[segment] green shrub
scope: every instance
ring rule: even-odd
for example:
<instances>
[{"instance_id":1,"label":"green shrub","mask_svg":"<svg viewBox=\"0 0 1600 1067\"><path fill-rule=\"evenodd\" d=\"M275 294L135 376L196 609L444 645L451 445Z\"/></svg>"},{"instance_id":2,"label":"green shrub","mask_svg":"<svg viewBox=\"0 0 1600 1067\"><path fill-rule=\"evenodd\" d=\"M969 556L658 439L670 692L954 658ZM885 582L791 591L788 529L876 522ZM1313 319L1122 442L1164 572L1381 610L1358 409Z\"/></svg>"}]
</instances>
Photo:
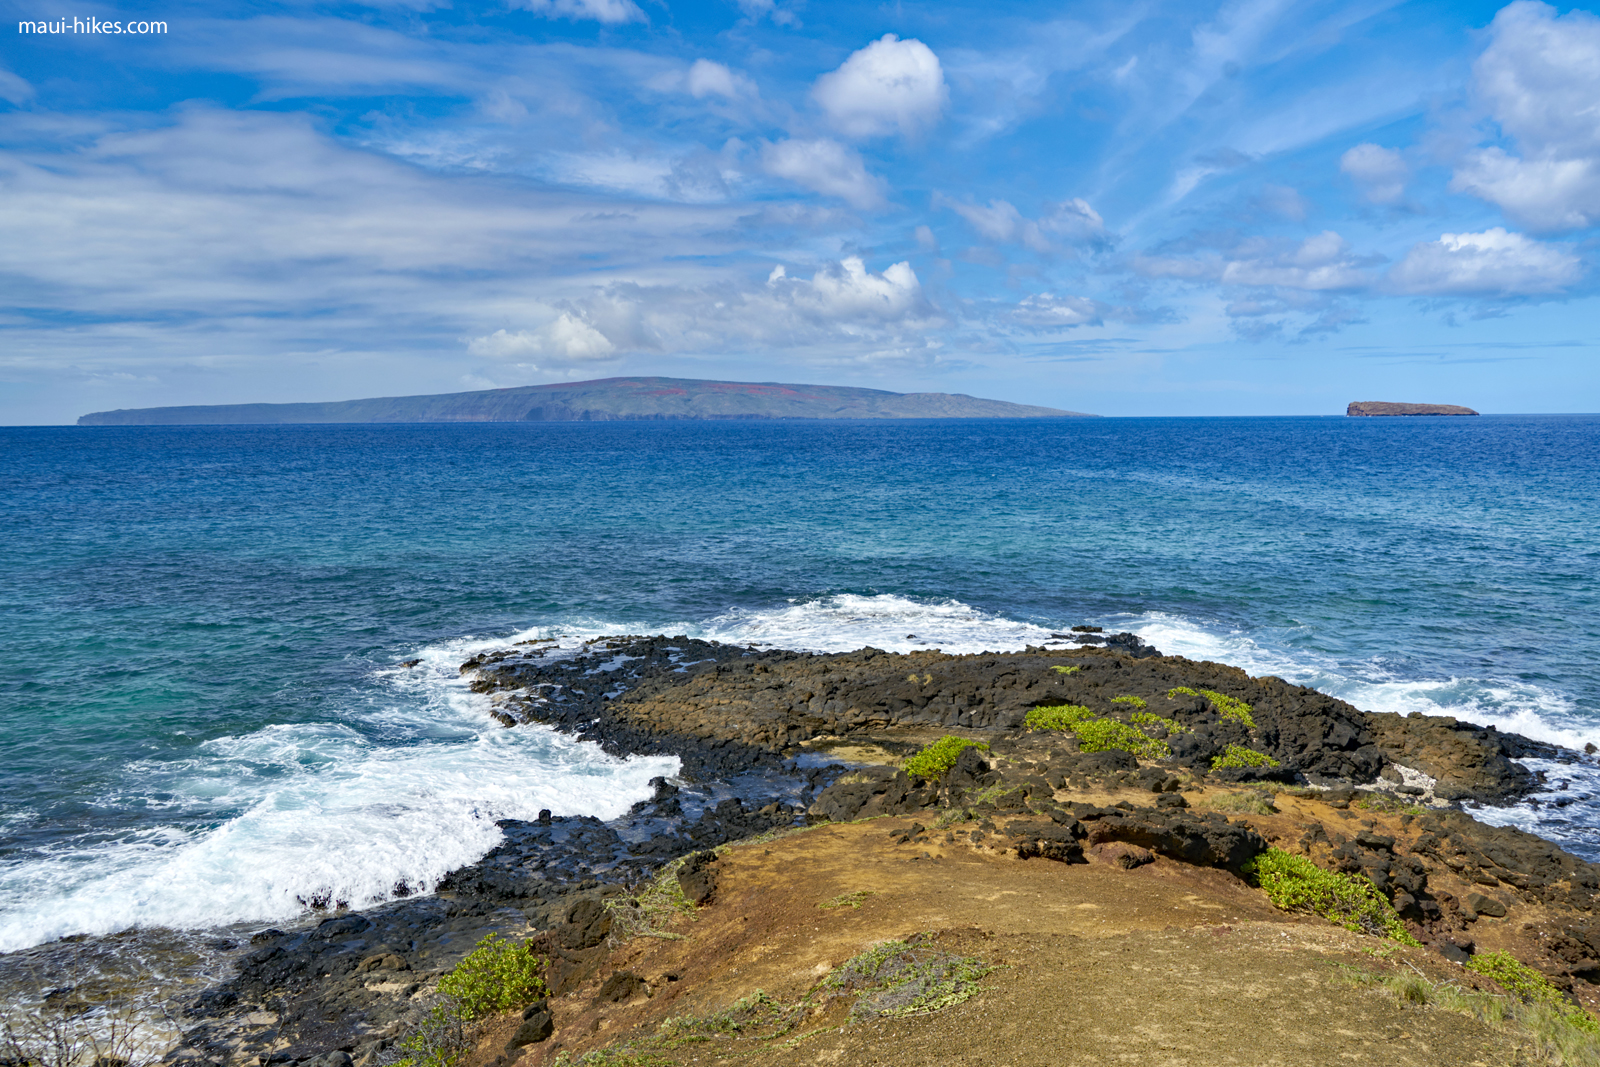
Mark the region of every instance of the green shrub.
<instances>
[{"instance_id":1,"label":"green shrub","mask_svg":"<svg viewBox=\"0 0 1600 1067\"><path fill-rule=\"evenodd\" d=\"M1079 666L1071 666L1054 665L1050 669L1055 672L1064 675L1070 675L1079 672L1082 668Z\"/></svg>"},{"instance_id":2,"label":"green shrub","mask_svg":"<svg viewBox=\"0 0 1600 1067\"><path fill-rule=\"evenodd\" d=\"M932 781L953 767L961 752L968 748L974 747L987 751L990 747L987 743L946 735L909 758L903 766L908 775Z\"/></svg>"},{"instance_id":3,"label":"green shrub","mask_svg":"<svg viewBox=\"0 0 1600 1067\"><path fill-rule=\"evenodd\" d=\"M440 979L438 988L441 995L454 1001L462 1019L468 1021L523 1007L549 994L541 975L546 960L533 953L527 942L517 943L503 939L496 934L490 934L478 942L477 947L450 972Z\"/></svg>"},{"instance_id":4,"label":"green shrub","mask_svg":"<svg viewBox=\"0 0 1600 1067\"><path fill-rule=\"evenodd\" d=\"M1250 730L1255 729L1251 705L1241 700L1213 690L1198 690L1185 686L1179 686L1168 690L1168 699L1174 699L1180 695L1204 697L1214 706L1221 718L1237 721Z\"/></svg>"},{"instance_id":5,"label":"green shrub","mask_svg":"<svg viewBox=\"0 0 1600 1067\"><path fill-rule=\"evenodd\" d=\"M1058 706L1041 706L1030 709L1025 719L1025 726L1030 730L1050 730L1071 731L1077 723L1097 718L1087 707L1076 705L1060 705Z\"/></svg>"},{"instance_id":6,"label":"green shrub","mask_svg":"<svg viewBox=\"0 0 1600 1067\"><path fill-rule=\"evenodd\" d=\"M1138 757L1152 760L1169 758L1172 754L1170 746L1164 741L1150 737L1137 728L1112 719L1097 719L1078 723L1072 729L1078 738L1080 751L1093 752L1119 749L1127 751Z\"/></svg>"},{"instance_id":7,"label":"green shrub","mask_svg":"<svg viewBox=\"0 0 1600 1067\"><path fill-rule=\"evenodd\" d=\"M1392 906L1368 879L1320 869L1307 858L1272 847L1245 864L1244 875L1265 892L1271 902L1282 910L1315 914L1352 930L1389 938L1407 945L1419 944L1406 930Z\"/></svg>"},{"instance_id":8,"label":"green shrub","mask_svg":"<svg viewBox=\"0 0 1600 1067\"><path fill-rule=\"evenodd\" d=\"M1212 757L1212 770L1233 767L1276 767L1280 765L1278 761L1268 755L1237 744L1228 744L1223 755Z\"/></svg>"},{"instance_id":9,"label":"green shrub","mask_svg":"<svg viewBox=\"0 0 1600 1067\"><path fill-rule=\"evenodd\" d=\"M1131 695L1121 695L1113 698L1111 702L1115 704L1128 704L1142 710L1148 706L1146 701L1137 696Z\"/></svg>"},{"instance_id":10,"label":"green shrub","mask_svg":"<svg viewBox=\"0 0 1600 1067\"><path fill-rule=\"evenodd\" d=\"M468 1052L467 1034L468 1025L458 1001L452 997L437 997L419 1022L397 1042L397 1046L405 1055L394 1063L391 1067L451 1067Z\"/></svg>"},{"instance_id":11,"label":"green shrub","mask_svg":"<svg viewBox=\"0 0 1600 1067\"><path fill-rule=\"evenodd\" d=\"M1590 1034L1600 1034L1600 1023L1580 1007L1571 1003L1565 996L1545 975L1522 963L1504 951L1476 954L1465 965L1465 969L1494 981L1509 993L1526 1003L1545 1006L1565 1017L1567 1022Z\"/></svg>"},{"instance_id":12,"label":"green shrub","mask_svg":"<svg viewBox=\"0 0 1600 1067\"><path fill-rule=\"evenodd\" d=\"M1130 715L1130 722L1142 728L1147 727L1162 727L1170 734L1177 734L1185 732L1185 728L1175 720L1164 718L1151 712L1140 711Z\"/></svg>"}]
</instances>

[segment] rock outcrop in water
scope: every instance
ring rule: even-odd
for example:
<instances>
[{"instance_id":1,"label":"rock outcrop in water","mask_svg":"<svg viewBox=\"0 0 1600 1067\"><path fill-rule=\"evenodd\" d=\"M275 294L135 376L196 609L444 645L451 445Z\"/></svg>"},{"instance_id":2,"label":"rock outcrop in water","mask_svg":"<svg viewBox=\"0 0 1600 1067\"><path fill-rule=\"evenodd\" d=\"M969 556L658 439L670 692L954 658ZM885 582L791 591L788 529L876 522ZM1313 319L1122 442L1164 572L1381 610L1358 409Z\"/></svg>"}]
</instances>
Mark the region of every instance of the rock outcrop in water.
<instances>
[{"instance_id":1,"label":"rock outcrop in water","mask_svg":"<svg viewBox=\"0 0 1600 1067\"><path fill-rule=\"evenodd\" d=\"M654 377L630 377L448 394L379 398L319 403L216 405L114 410L83 415L77 423L84 426L483 422L546 422L668 420L1036 418L1089 417L1077 412L943 393L903 393L841 386L730 382Z\"/></svg>"},{"instance_id":2,"label":"rock outcrop in water","mask_svg":"<svg viewBox=\"0 0 1600 1067\"><path fill-rule=\"evenodd\" d=\"M1472 416L1480 413L1470 408L1456 405L1369 401L1349 403L1346 416Z\"/></svg>"},{"instance_id":3,"label":"rock outcrop in water","mask_svg":"<svg viewBox=\"0 0 1600 1067\"><path fill-rule=\"evenodd\" d=\"M178 1060L332 1067L328 1055L351 1055L357 1067L380 1067L395 1036L415 1023L438 979L488 932L529 937L548 963L553 993L501 1039L529 1065L590 1046L603 1021L588 1016L647 1000L679 979L633 969L613 931L617 908L666 861L687 856L674 884L701 908L720 909L749 863L711 850L765 832L885 816L882 850L919 849L896 862L959 849L981 856L1192 879L1207 893L1242 884L1233 875L1270 845L1308 856L1320 867L1362 875L1392 901L1413 934L1449 961L1509 948L1584 998L1600 975L1600 869L1527 832L1477 823L1452 802L1508 802L1537 786L1518 758L1587 758L1454 720L1372 715L1313 690L1219 664L1164 656L1130 635L1113 635L1100 646L961 656L937 652L805 654L658 636L596 640L579 656L531 643L479 654L461 667L504 728L545 723L622 753L675 753L685 770L618 821L553 817L499 823L506 840L479 862L451 873L429 895L327 916L319 925L257 933L233 977L195 1000ZM1172 756L1152 761L1121 749L1085 751L1073 734L1023 728L1029 710L1071 704L1124 724L1140 713L1161 718ZM981 741L931 781L901 769L904 758L946 733ZM842 863L873 862L856 842L783 876L822 885ZM1214 767L1213 762L1241 744L1273 758L1277 766ZM1250 803L1247 817L1229 798Z\"/></svg>"}]
</instances>

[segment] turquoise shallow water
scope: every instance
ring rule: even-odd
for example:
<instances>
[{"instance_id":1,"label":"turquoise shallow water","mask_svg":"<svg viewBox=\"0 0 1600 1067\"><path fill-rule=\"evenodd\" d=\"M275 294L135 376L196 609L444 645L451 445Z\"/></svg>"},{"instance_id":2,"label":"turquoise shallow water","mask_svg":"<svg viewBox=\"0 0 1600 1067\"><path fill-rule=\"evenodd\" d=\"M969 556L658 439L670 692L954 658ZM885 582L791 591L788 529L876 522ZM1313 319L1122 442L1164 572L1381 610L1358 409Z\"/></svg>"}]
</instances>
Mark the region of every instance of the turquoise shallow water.
<instances>
[{"instance_id":1,"label":"turquoise shallow water","mask_svg":"<svg viewBox=\"0 0 1600 1067\"><path fill-rule=\"evenodd\" d=\"M292 918L301 899L330 888L358 901L381 899L398 880L420 885L493 846L496 818L537 812L620 814L671 761L613 759L544 731L499 731L453 670L477 646L523 632L575 641L603 632L677 632L803 648L1016 648L1080 621L1135 630L1165 651L1215 659L1313 684L1368 709L1456 714L1574 745L1600 738L1600 416L1457 419L1123 419L1010 422L604 424L0 429L0 665L0 952L74 933ZM1532 804L1496 813L1600 858L1592 768L1553 768L1571 805Z\"/></svg>"}]
</instances>

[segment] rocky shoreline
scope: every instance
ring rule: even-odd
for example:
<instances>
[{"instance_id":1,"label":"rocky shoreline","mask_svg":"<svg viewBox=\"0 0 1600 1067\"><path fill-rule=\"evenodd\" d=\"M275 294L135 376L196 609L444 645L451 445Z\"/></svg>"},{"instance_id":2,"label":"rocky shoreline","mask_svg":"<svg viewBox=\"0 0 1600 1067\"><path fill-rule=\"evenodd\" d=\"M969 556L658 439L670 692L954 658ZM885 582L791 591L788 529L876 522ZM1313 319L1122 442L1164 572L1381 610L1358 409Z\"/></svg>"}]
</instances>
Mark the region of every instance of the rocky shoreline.
<instances>
[{"instance_id":1,"label":"rocky shoreline","mask_svg":"<svg viewBox=\"0 0 1600 1067\"><path fill-rule=\"evenodd\" d=\"M185 1005L185 1033L169 1061L371 1067L388 1061L426 994L486 933L535 937L558 993L591 981L613 947L607 899L621 897L668 861L777 829L879 816L910 817L902 845L929 838L922 821L963 806L981 816L960 840L965 847L1016 857L1138 866L1151 858L1231 872L1270 845L1310 855L1322 867L1366 874L1393 902L1414 935L1445 958L1460 961L1484 945L1513 947L1583 1001L1600 981L1600 869L1522 831L1484 826L1458 807L1512 802L1542 785L1519 758L1571 763L1591 757L1456 720L1369 714L1311 689L1217 664L1163 656L1131 635L1082 635L1079 646L959 657L938 652L805 654L658 636L603 638L575 656L532 642L473 657L461 669L504 727L546 724L620 754L672 754L683 771L620 820L562 817L500 822L506 840L477 863L449 874L432 892L365 910L330 912L313 927L255 932L234 976ZM1121 750L1082 752L1070 734L1024 729L1032 708L1070 704L1123 723L1139 708L1172 726L1160 739L1171 755L1154 761ZM934 739L951 734L980 742L934 781L911 777L899 764ZM1217 790L1259 791L1262 810L1243 816L1200 807ZM1258 766L1212 767L1231 747L1246 746L1270 758ZM1496 923L1494 937L1481 936L1483 915ZM1231 699L1247 713L1223 714Z\"/></svg>"}]
</instances>

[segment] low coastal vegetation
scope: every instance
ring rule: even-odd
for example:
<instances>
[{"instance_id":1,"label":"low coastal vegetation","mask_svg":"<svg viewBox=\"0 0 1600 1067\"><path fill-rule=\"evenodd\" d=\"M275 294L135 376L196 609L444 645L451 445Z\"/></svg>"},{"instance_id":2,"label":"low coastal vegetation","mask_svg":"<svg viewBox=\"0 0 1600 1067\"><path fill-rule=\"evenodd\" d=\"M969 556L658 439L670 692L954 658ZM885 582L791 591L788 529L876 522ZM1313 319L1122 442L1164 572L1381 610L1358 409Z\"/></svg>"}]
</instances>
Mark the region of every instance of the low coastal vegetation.
<instances>
[{"instance_id":1,"label":"low coastal vegetation","mask_svg":"<svg viewBox=\"0 0 1600 1067\"><path fill-rule=\"evenodd\" d=\"M1510 1028L1527 1036L1539 1061L1564 1067L1600 1067L1600 1025L1593 1016L1567 1001L1545 978L1503 953L1488 953L1473 958L1465 968L1490 978L1510 995L1502 995L1466 988L1456 981L1432 981L1419 972L1382 974L1344 964L1336 964L1338 982L1382 991L1416 1007L1464 1014L1497 1028ZM1523 977L1512 973L1503 979L1487 971L1514 971L1529 971L1542 988L1528 996L1518 991Z\"/></svg>"},{"instance_id":2,"label":"low coastal vegetation","mask_svg":"<svg viewBox=\"0 0 1600 1067\"><path fill-rule=\"evenodd\" d=\"M1244 865L1243 874L1266 893L1273 904L1282 910L1315 914L1348 929L1390 939L1413 947L1420 944L1407 930L1390 903L1368 879L1318 868L1310 859L1275 848L1270 848Z\"/></svg>"},{"instance_id":3,"label":"low coastal vegetation","mask_svg":"<svg viewBox=\"0 0 1600 1067\"><path fill-rule=\"evenodd\" d=\"M946 735L918 752L904 762L904 769L908 775L928 780L936 779L954 766L962 751L968 748L978 748L987 752L990 747L987 743L954 736Z\"/></svg>"},{"instance_id":4,"label":"low coastal vegetation","mask_svg":"<svg viewBox=\"0 0 1600 1067\"><path fill-rule=\"evenodd\" d=\"M467 1052L474 1025L494 1015L518 1009L548 996L549 991L543 978L546 960L535 954L526 942L515 942L492 933L479 941L475 949L439 981L437 994L420 1022L398 1045L403 1057L394 1061L394 1067L451 1067Z\"/></svg>"},{"instance_id":5,"label":"low coastal vegetation","mask_svg":"<svg viewBox=\"0 0 1600 1067\"><path fill-rule=\"evenodd\" d=\"M1088 708L1080 705L1036 706L1027 713L1024 724L1030 731L1055 730L1072 733L1078 738L1080 751L1089 753L1117 749L1127 751L1140 758L1154 760L1171 758L1171 746L1163 739L1152 734L1158 731L1170 733L1182 732L1182 727L1175 721L1146 712L1136 712L1132 717L1133 725L1113 719L1099 717Z\"/></svg>"},{"instance_id":6,"label":"low coastal vegetation","mask_svg":"<svg viewBox=\"0 0 1600 1067\"><path fill-rule=\"evenodd\" d=\"M1199 806L1230 814L1243 814L1270 815L1277 814L1279 810L1274 804L1272 794L1260 791L1251 790L1240 792L1211 794L1199 801Z\"/></svg>"},{"instance_id":7,"label":"low coastal vegetation","mask_svg":"<svg viewBox=\"0 0 1600 1067\"><path fill-rule=\"evenodd\" d=\"M1256 728L1252 713L1254 708L1246 702L1211 689L1196 689L1186 686L1180 686L1169 689L1168 699L1175 699L1179 696L1203 697L1211 703L1221 718L1238 722L1251 731Z\"/></svg>"},{"instance_id":8,"label":"low coastal vegetation","mask_svg":"<svg viewBox=\"0 0 1600 1067\"><path fill-rule=\"evenodd\" d=\"M692 916L695 910L684 891L679 876L680 870L689 858L685 856L669 861L660 868L654 878L632 892L604 899L602 905L612 918L610 940L613 945L622 944L637 937L647 937L668 940L681 940L684 936L666 929L679 916Z\"/></svg>"},{"instance_id":9,"label":"low coastal vegetation","mask_svg":"<svg viewBox=\"0 0 1600 1067\"><path fill-rule=\"evenodd\" d=\"M1213 757L1211 766L1213 770L1228 768L1248 768L1279 767L1279 761L1261 752L1236 744L1227 744L1223 754Z\"/></svg>"},{"instance_id":10,"label":"low coastal vegetation","mask_svg":"<svg viewBox=\"0 0 1600 1067\"><path fill-rule=\"evenodd\" d=\"M702 1015L686 1014L664 1019L653 1034L573 1057L563 1051L552 1063L561 1067L650 1067L678 1062L666 1054L685 1048L717 1042L747 1041L746 1055L760 1048L793 1048L821 1029L838 1029L838 1022L805 1030L806 1021L826 1016L831 1006L841 1000L850 1002L844 1025L877 1019L925 1016L964 1002L981 991L980 980L996 968L977 957L963 956L940 949L934 935L922 934L903 940L891 940L872 946L831 970L796 1001L783 1001L760 989L723 1009Z\"/></svg>"}]
</instances>

